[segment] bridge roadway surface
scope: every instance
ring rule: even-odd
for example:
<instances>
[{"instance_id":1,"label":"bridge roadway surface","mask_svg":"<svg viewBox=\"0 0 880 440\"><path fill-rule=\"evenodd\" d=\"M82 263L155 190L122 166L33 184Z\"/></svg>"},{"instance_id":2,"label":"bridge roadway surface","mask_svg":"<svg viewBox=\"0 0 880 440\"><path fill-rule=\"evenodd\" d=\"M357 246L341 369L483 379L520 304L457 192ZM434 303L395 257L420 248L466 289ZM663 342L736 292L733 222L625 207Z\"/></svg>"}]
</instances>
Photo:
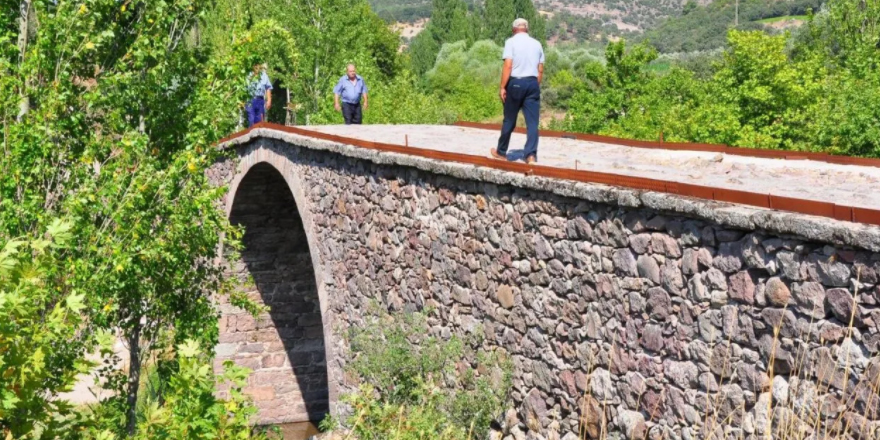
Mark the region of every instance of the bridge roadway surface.
<instances>
[{"instance_id":1,"label":"bridge roadway surface","mask_svg":"<svg viewBox=\"0 0 880 440\"><path fill-rule=\"evenodd\" d=\"M880 208L880 167L833 164L819 161L761 158L709 152L648 149L562 138L542 137L539 143L538 164L552 167L574 169L584 170L663 180L825 202L874 209ZM301 127L310 130L368 141L402 145L407 144L411 147L487 157L490 149L497 144L498 131L456 126L428 125L363 125L357 126L329 125ZM513 133L509 150L514 156L521 151L526 139L525 134Z\"/></svg>"}]
</instances>

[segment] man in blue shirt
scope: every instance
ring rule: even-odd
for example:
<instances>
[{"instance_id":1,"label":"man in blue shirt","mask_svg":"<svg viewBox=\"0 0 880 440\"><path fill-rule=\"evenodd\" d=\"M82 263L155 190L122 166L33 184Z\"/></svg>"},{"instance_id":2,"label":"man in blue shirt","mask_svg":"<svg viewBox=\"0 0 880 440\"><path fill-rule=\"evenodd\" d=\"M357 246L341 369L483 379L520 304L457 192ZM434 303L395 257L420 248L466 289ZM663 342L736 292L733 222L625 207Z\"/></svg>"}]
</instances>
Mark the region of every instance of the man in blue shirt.
<instances>
[{"instance_id":1,"label":"man in blue shirt","mask_svg":"<svg viewBox=\"0 0 880 440\"><path fill-rule=\"evenodd\" d=\"M522 156L526 163L531 164L537 162L538 130L540 103L540 85L543 76L544 54L542 44L528 35L528 23L525 19L519 18L512 23L513 36L506 40L502 58L504 62L501 79L499 95L504 107L504 119L497 147L489 152L495 158L506 159L511 134L515 127L518 114L521 109L527 125L527 139Z\"/></svg>"},{"instance_id":2,"label":"man in blue shirt","mask_svg":"<svg viewBox=\"0 0 880 440\"><path fill-rule=\"evenodd\" d=\"M361 101L362 99L364 111L368 107L367 96L368 89L362 77L356 74L356 69L354 64L348 64L346 75L342 76L334 88L334 106L337 111L341 111L346 125L355 124L361 124L362 120L362 114ZM340 99L341 97L342 103L340 108Z\"/></svg>"},{"instance_id":3,"label":"man in blue shirt","mask_svg":"<svg viewBox=\"0 0 880 440\"><path fill-rule=\"evenodd\" d=\"M258 63L253 66L253 71L248 78L248 90L251 100L247 103L246 108L248 119L248 127L265 120L265 113L271 106L271 91L273 87L269 78L262 66Z\"/></svg>"}]
</instances>

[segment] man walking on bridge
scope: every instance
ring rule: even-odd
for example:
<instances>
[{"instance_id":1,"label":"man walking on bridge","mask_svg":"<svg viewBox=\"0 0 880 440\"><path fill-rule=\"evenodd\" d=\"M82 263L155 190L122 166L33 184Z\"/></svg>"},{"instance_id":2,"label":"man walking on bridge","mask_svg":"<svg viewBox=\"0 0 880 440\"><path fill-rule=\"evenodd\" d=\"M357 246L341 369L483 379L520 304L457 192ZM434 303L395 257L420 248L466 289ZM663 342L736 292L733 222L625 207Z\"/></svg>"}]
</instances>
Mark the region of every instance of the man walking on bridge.
<instances>
[{"instance_id":1,"label":"man walking on bridge","mask_svg":"<svg viewBox=\"0 0 880 440\"><path fill-rule=\"evenodd\" d=\"M527 139L522 156L526 163L531 164L537 162L538 129L540 102L540 84L543 76L544 54L542 44L528 35L528 21L518 17L512 24L513 36L506 40L502 57L504 61L499 93L504 109L504 118L497 148L490 150L492 156L499 159L506 159L511 135L515 127L519 110L523 112L527 127Z\"/></svg>"},{"instance_id":2,"label":"man walking on bridge","mask_svg":"<svg viewBox=\"0 0 880 440\"><path fill-rule=\"evenodd\" d=\"M251 101L247 103L246 108L248 119L248 128L265 120L265 113L271 106L271 96L272 84L262 65L258 63L253 66L253 71L248 78L248 91L250 95Z\"/></svg>"},{"instance_id":3,"label":"man walking on bridge","mask_svg":"<svg viewBox=\"0 0 880 440\"><path fill-rule=\"evenodd\" d=\"M342 75L334 89L334 106L337 111L341 111L346 125L355 124L361 124L362 119L361 98L363 101L363 109L367 109L368 105L367 98L367 93L368 89L362 77L356 74L356 68L354 64L348 64L346 75ZM342 106L340 109L340 96L342 100Z\"/></svg>"}]
</instances>

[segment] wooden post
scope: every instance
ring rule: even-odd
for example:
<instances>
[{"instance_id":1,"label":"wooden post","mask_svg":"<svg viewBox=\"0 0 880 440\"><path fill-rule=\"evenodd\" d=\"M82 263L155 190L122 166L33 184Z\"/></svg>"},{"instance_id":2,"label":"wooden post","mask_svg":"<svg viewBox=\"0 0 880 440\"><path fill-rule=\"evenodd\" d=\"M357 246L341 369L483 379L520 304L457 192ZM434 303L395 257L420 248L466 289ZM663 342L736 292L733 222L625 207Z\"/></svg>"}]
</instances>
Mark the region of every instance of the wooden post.
<instances>
[{"instance_id":1,"label":"wooden post","mask_svg":"<svg viewBox=\"0 0 880 440\"><path fill-rule=\"evenodd\" d=\"M289 88L285 89L286 93L286 103L285 108L286 112L285 117L285 123L286 127L291 125L290 121L291 117L290 116L291 112L290 105L290 95Z\"/></svg>"}]
</instances>

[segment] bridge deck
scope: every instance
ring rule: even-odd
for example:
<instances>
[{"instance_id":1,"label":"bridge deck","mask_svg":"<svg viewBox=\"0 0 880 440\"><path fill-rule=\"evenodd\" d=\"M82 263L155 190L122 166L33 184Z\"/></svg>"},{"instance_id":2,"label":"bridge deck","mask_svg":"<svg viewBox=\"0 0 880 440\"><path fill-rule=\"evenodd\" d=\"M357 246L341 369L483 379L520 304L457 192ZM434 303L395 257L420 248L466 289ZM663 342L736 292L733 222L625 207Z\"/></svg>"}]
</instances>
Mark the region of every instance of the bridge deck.
<instances>
[{"instance_id":1,"label":"bridge deck","mask_svg":"<svg viewBox=\"0 0 880 440\"><path fill-rule=\"evenodd\" d=\"M880 191L876 190L880 181L880 168L871 166L845 165L807 160L792 160L752 157L710 152L647 149L570 139L542 137L539 146L539 164L556 168L595 171L788 197L873 209L880 208ZM498 133L490 130L453 126L400 125L376 125L348 126L337 125L303 127L311 130L368 141L395 144L461 154L488 157L490 148L496 145ZM510 151L515 155L520 152L526 135L516 133L512 137Z\"/></svg>"}]
</instances>

